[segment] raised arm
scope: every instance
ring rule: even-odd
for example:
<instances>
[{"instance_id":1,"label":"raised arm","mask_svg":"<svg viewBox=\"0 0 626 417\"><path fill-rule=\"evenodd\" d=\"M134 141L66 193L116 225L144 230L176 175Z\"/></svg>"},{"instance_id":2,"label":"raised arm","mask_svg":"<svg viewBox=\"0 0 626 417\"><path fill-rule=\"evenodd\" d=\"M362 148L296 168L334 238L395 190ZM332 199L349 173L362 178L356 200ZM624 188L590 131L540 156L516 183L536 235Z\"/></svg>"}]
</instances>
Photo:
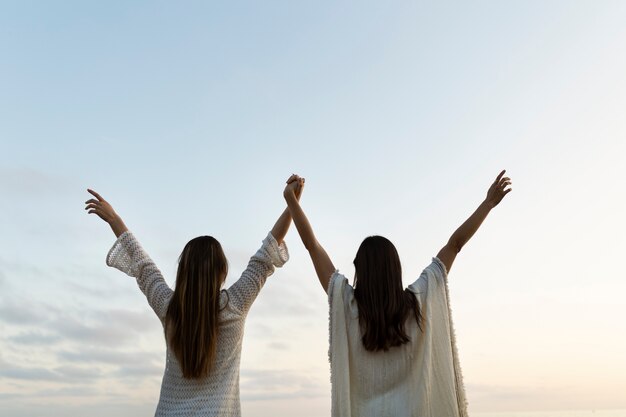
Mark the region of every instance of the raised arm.
<instances>
[{"instance_id":1,"label":"raised arm","mask_svg":"<svg viewBox=\"0 0 626 417\"><path fill-rule=\"evenodd\" d=\"M280 246L282 243L291 223L291 216L288 208L285 209L276 222L271 231L272 235Z\"/></svg>"},{"instance_id":2,"label":"raised arm","mask_svg":"<svg viewBox=\"0 0 626 417\"><path fill-rule=\"evenodd\" d=\"M139 287L146 297L149 304L160 319L163 321L173 292L165 281L161 272L153 261L143 249L133 234L129 232L121 217L115 213L111 205L96 192L88 189L89 193L96 198L87 200L85 209L91 214L95 214L108 223L118 239L109 252L106 259L107 265L115 268L135 278Z\"/></svg>"},{"instance_id":3,"label":"raised arm","mask_svg":"<svg viewBox=\"0 0 626 417\"><path fill-rule=\"evenodd\" d=\"M503 176L506 170L502 170L494 182L489 188L486 199L482 202L470 217L454 232L445 246L438 252L437 257L446 267L449 273L456 256L462 248L476 232L491 210L498 205L505 195L509 193L512 189L508 188L511 184L511 179Z\"/></svg>"},{"instance_id":4,"label":"raised arm","mask_svg":"<svg viewBox=\"0 0 626 417\"><path fill-rule=\"evenodd\" d=\"M279 217L268 236L264 239L262 247L252 256L246 268L239 279L227 290L231 306L241 314L246 315L265 283L267 278L273 273L276 267L281 267L288 259L288 251L283 241L291 223L291 216L289 210L285 209ZM296 189L296 198L299 199L303 188L299 185ZM288 183L296 181L298 177L293 175L288 179Z\"/></svg>"},{"instance_id":5,"label":"raised arm","mask_svg":"<svg viewBox=\"0 0 626 417\"><path fill-rule=\"evenodd\" d=\"M287 185L284 191L284 195L292 218L304 245L308 251L315 268L320 283L326 292L328 292L328 287L331 275L335 272L335 268L330 258L324 249L318 241L308 220L298 201L297 194L298 187L304 187L304 179L298 177L297 181L293 181Z\"/></svg>"}]
</instances>

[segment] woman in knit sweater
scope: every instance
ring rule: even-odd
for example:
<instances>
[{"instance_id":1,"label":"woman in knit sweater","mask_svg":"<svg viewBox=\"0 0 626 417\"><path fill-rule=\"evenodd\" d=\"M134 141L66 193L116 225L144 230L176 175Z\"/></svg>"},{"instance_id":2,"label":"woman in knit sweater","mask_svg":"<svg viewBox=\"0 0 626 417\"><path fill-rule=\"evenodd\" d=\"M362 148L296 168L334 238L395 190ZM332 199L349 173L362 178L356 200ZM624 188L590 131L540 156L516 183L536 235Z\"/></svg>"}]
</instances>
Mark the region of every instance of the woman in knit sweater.
<instances>
[{"instance_id":1,"label":"woman in knit sweater","mask_svg":"<svg viewBox=\"0 0 626 417\"><path fill-rule=\"evenodd\" d=\"M107 264L135 278L141 290L163 326L166 340L166 364L156 416L213 416L240 417L239 382L239 368L245 317L269 275L288 260L288 252L283 240L291 222L289 211L285 209L239 279L227 289L222 289L228 268L226 259L218 241L211 236L200 236L188 242L180 255L175 290L170 289L158 268L107 201L93 190L88 190L95 198L86 201L86 211L97 215L109 224L117 238L106 259ZM294 175L288 182L295 182L294 195L299 199L301 188Z\"/></svg>"},{"instance_id":2,"label":"woman in knit sweater","mask_svg":"<svg viewBox=\"0 0 626 417\"><path fill-rule=\"evenodd\" d=\"M511 191L509 178L502 171L488 190L486 198L469 218L453 233L450 239L416 281L407 288L403 288L400 262L397 251L390 241L380 236L370 236L364 240L358 250L354 261L355 269L354 286L350 285L345 277L337 271L331 259L315 236L311 226L298 201L297 190L303 179L287 184L284 193L290 212L303 242L310 255L320 283L328 295L330 315L330 338L329 357L331 365L332 399L331 417L467 417L466 400L458 358L449 302L447 274L460 250L474 234L488 214Z\"/></svg>"}]
</instances>

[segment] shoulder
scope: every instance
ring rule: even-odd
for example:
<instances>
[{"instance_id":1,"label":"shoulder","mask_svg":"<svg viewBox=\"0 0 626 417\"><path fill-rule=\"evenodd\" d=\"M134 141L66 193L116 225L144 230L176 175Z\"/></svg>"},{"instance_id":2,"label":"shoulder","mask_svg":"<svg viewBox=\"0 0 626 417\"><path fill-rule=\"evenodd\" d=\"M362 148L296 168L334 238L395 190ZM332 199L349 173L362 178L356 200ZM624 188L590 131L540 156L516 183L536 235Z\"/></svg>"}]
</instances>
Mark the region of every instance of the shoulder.
<instances>
[{"instance_id":1,"label":"shoulder","mask_svg":"<svg viewBox=\"0 0 626 417\"><path fill-rule=\"evenodd\" d=\"M425 269L429 269L432 273L441 278L446 279L447 279L447 269L445 265L439 258L433 256L431 264Z\"/></svg>"},{"instance_id":2,"label":"shoulder","mask_svg":"<svg viewBox=\"0 0 626 417\"><path fill-rule=\"evenodd\" d=\"M347 278L336 269L331 276L329 280L328 289L328 297L331 298L339 292L344 293L348 286L351 290L352 288L349 283Z\"/></svg>"},{"instance_id":3,"label":"shoulder","mask_svg":"<svg viewBox=\"0 0 626 417\"><path fill-rule=\"evenodd\" d=\"M443 284L447 279L447 269L441 260L436 257L433 257L431 262L421 273L417 280L407 288L412 292L418 294L426 292L430 282L434 282L435 284Z\"/></svg>"},{"instance_id":4,"label":"shoulder","mask_svg":"<svg viewBox=\"0 0 626 417\"><path fill-rule=\"evenodd\" d=\"M328 286L328 299L332 306L332 300L338 297L344 301L347 297L353 297L353 287L349 283L347 278L336 269L335 272L331 275Z\"/></svg>"},{"instance_id":5,"label":"shoulder","mask_svg":"<svg viewBox=\"0 0 626 417\"><path fill-rule=\"evenodd\" d=\"M335 271L331 277L329 282L328 293L328 300L331 311L337 311L341 310L345 311L345 314L354 317L358 316L358 308L354 293L354 289L345 276L338 271Z\"/></svg>"}]
</instances>

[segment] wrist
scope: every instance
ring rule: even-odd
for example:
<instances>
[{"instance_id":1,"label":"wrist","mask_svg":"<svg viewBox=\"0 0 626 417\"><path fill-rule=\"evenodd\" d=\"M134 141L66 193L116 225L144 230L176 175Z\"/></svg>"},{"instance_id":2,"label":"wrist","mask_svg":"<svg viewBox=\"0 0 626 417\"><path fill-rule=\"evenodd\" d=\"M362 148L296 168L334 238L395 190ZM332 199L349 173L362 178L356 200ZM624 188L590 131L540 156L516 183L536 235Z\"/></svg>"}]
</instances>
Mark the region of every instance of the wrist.
<instances>
[{"instance_id":1,"label":"wrist","mask_svg":"<svg viewBox=\"0 0 626 417\"><path fill-rule=\"evenodd\" d=\"M118 237L122 234L128 230L122 219L118 216L116 215L109 224L117 238Z\"/></svg>"},{"instance_id":2,"label":"wrist","mask_svg":"<svg viewBox=\"0 0 626 417\"><path fill-rule=\"evenodd\" d=\"M297 202L298 200L298 199L294 193L289 191L285 191L284 193L284 197L288 204L290 203Z\"/></svg>"},{"instance_id":3,"label":"wrist","mask_svg":"<svg viewBox=\"0 0 626 417\"><path fill-rule=\"evenodd\" d=\"M496 204L488 199L486 199L481 203L481 207L482 207L490 211L492 209L496 206Z\"/></svg>"}]
</instances>

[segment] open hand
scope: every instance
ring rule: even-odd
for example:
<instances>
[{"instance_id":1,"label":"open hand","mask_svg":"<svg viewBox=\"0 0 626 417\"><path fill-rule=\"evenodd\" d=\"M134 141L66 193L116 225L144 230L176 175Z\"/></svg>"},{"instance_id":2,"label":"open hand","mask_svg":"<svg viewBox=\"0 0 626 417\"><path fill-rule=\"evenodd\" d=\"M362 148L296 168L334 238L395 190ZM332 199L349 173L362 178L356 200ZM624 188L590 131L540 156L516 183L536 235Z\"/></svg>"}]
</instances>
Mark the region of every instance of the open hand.
<instances>
[{"instance_id":1,"label":"open hand","mask_svg":"<svg viewBox=\"0 0 626 417\"><path fill-rule=\"evenodd\" d=\"M87 191L95 197L95 199L90 199L85 202L86 206L84 210L88 210L88 214L96 214L103 220L108 223L118 237L127 230L127 229L122 220L117 214L109 203L94 190L88 189Z\"/></svg>"},{"instance_id":2,"label":"open hand","mask_svg":"<svg viewBox=\"0 0 626 417\"><path fill-rule=\"evenodd\" d=\"M505 195L512 191L512 188L509 187L512 183L509 177L503 177L506 171L507 170L503 170L497 177L493 184L489 188L485 202L489 204L491 207L495 207L501 202Z\"/></svg>"},{"instance_id":3,"label":"open hand","mask_svg":"<svg viewBox=\"0 0 626 417\"><path fill-rule=\"evenodd\" d=\"M293 173L287 180L287 184L284 190L283 196L287 199L290 195L294 195L297 200L299 200L302 193L304 187L305 179Z\"/></svg>"}]
</instances>

